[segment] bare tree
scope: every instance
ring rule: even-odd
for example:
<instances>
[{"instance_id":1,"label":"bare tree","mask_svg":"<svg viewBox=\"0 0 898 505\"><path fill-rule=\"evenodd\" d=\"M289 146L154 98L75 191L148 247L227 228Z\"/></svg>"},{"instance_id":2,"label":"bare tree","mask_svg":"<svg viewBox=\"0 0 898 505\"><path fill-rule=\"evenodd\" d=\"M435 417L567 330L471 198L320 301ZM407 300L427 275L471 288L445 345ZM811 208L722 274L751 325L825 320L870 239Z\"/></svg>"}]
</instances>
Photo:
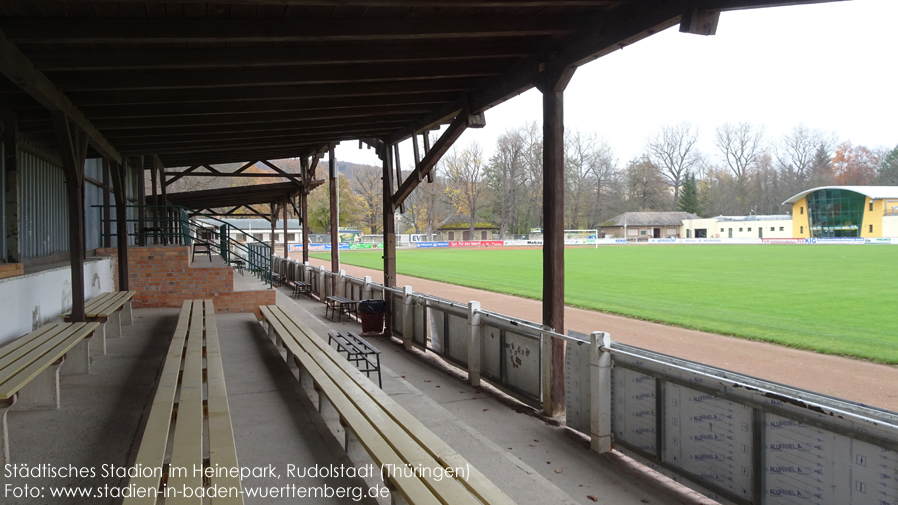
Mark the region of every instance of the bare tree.
<instances>
[{"instance_id":1,"label":"bare tree","mask_svg":"<svg viewBox=\"0 0 898 505\"><path fill-rule=\"evenodd\" d=\"M659 211L669 209L670 205L669 195L666 191L666 183L659 168L647 157L631 159L624 172L627 200L627 209L634 211Z\"/></svg>"},{"instance_id":2,"label":"bare tree","mask_svg":"<svg viewBox=\"0 0 898 505\"><path fill-rule=\"evenodd\" d=\"M701 158L696 146L698 138L698 128L694 129L689 122L682 122L675 125L664 125L660 133L648 139L646 146L650 160L670 182L674 189L674 205L678 204L680 189L684 181L684 177Z\"/></svg>"},{"instance_id":3,"label":"bare tree","mask_svg":"<svg viewBox=\"0 0 898 505\"><path fill-rule=\"evenodd\" d=\"M752 166L763 149L763 140L764 126L757 127L748 122L741 122L736 124L730 123L725 123L716 129L715 143L727 166L739 182L744 182L747 177Z\"/></svg>"},{"instance_id":4,"label":"bare tree","mask_svg":"<svg viewBox=\"0 0 898 505\"><path fill-rule=\"evenodd\" d=\"M351 184L352 188L356 194L360 197L364 214L363 221L365 226L371 229L370 234L375 234L382 221L382 169L378 167L365 165L361 166L355 168Z\"/></svg>"},{"instance_id":5,"label":"bare tree","mask_svg":"<svg viewBox=\"0 0 898 505\"><path fill-rule=\"evenodd\" d=\"M520 129L508 130L497 139L495 151L485 172L497 196L497 204L496 213L499 219L500 236L504 241L509 228L515 221L518 209L518 201L524 178L524 161L526 145Z\"/></svg>"},{"instance_id":6,"label":"bare tree","mask_svg":"<svg viewBox=\"0 0 898 505\"><path fill-rule=\"evenodd\" d=\"M790 189L797 191L810 184L815 185L824 185L831 182L830 163L831 153L837 142L835 135L825 133L821 130L811 129L802 124L797 124L789 134L783 136L778 144L775 155L786 184L790 184Z\"/></svg>"},{"instance_id":7,"label":"bare tree","mask_svg":"<svg viewBox=\"0 0 898 505\"><path fill-rule=\"evenodd\" d=\"M445 171L448 181L445 191L453 205L462 213L468 213L470 220L470 234L473 238L477 212L485 205L487 186L483 179L484 166L482 149L478 143L473 142L460 151L454 149L444 160Z\"/></svg>"}]
</instances>

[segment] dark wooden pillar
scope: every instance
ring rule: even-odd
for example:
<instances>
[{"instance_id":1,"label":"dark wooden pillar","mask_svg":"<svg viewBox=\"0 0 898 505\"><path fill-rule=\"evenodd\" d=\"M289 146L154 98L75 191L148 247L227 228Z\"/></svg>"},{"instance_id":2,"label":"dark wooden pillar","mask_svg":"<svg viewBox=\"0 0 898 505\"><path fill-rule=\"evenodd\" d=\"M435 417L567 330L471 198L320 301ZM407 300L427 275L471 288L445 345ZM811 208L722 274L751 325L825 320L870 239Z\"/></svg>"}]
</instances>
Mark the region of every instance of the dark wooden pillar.
<instances>
[{"instance_id":1,"label":"dark wooden pillar","mask_svg":"<svg viewBox=\"0 0 898 505\"><path fill-rule=\"evenodd\" d=\"M564 183L564 145L563 92L573 73L572 69L558 74L549 74L540 89L543 94L543 136L544 146L543 155L544 197L543 204L544 226L543 265L543 325L559 333L564 333ZM565 341L552 337L548 350L550 357L550 370L547 375L549 383L544 390L544 413L552 417L564 415L565 410L564 367Z\"/></svg>"},{"instance_id":2,"label":"dark wooden pillar","mask_svg":"<svg viewBox=\"0 0 898 505\"><path fill-rule=\"evenodd\" d=\"M20 208L19 204L20 198L19 184L20 174L18 170L18 142L17 117L12 113L2 113L3 131L4 157L4 170L0 174L4 179L4 184L0 184L4 192L2 215L4 220L5 235L0 242L3 246L0 256L8 262L17 263L21 261L21 251L19 238L20 226Z\"/></svg>"},{"instance_id":3,"label":"dark wooden pillar","mask_svg":"<svg viewBox=\"0 0 898 505\"><path fill-rule=\"evenodd\" d=\"M116 231L117 243L118 265L119 291L129 291L128 244L127 203L125 185L125 174L124 167L114 162L109 162L109 167L111 174L116 210Z\"/></svg>"},{"instance_id":4,"label":"dark wooden pillar","mask_svg":"<svg viewBox=\"0 0 898 505\"><path fill-rule=\"evenodd\" d=\"M302 233L301 237L302 245L302 259L303 265L309 261L309 250L308 243L309 239L308 218L308 200L309 186L311 182L309 163L304 156L302 160L303 177L304 181L301 196L301 200L300 204ZM304 280L308 282L305 278Z\"/></svg>"},{"instance_id":5,"label":"dark wooden pillar","mask_svg":"<svg viewBox=\"0 0 898 505\"><path fill-rule=\"evenodd\" d=\"M275 249L275 242L276 224L278 212L278 203L273 201L270 205L270 214L269 212L271 230L270 239L271 252L273 253Z\"/></svg>"},{"instance_id":6,"label":"dark wooden pillar","mask_svg":"<svg viewBox=\"0 0 898 505\"><path fill-rule=\"evenodd\" d=\"M170 244L174 244L176 240L176 232L178 228L174 224L177 217L173 209L168 208L166 182L164 172L164 166L158 156L154 155L152 161L154 168L158 171L159 177L160 191L161 199L158 203L164 206L160 211L162 218L161 226L165 234L166 238L164 243Z\"/></svg>"},{"instance_id":7,"label":"dark wooden pillar","mask_svg":"<svg viewBox=\"0 0 898 505\"><path fill-rule=\"evenodd\" d=\"M153 233L153 244L159 244L159 236L158 232L160 223L159 220L159 214L161 209L158 206L159 203L157 189L157 174L156 167L151 165L150 170L152 187L151 192L153 198L154 206L152 210L152 227L154 228Z\"/></svg>"},{"instance_id":8,"label":"dark wooden pillar","mask_svg":"<svg viewBox=\"0 0 898 505\"><path fill-rule=\"evenodd\" d=\"M289 258L289 247L287 238L288 228L288 210L287 201L285 201L283 205L283 224L284 246L283 250L284 252L284 258Z\"/></svg>"},{"instance_id":9,"label":"dark wooden pillar","mask_svg":"<svg viewBox=\"0 0 898 505\"><path fill-rule=\"evenodd\" d=\"M135 166L137 178L137 189L138 221L135 229L137 236L136 244L139 246L146 246L146 236L142 229L146 227L146 210L145 172L143 164L144 160L143 156L132 157L132 162Z\"/></svg>"},{"instance_id":10,"label":"dark wooden pillar","mask_svg":"<svg viewBox=\"0 0 898 505\"><path fill-rule=\"evenodd\" d=\"M110 162L105 159L102 160L103 180L103 209L102 213L103 219L103 247L107 248L112 247L111 232L111 206L110 189L112 185L110 169Z\"/></svg>"},{"instance_id":11,"label":"dark wooden pillar","mask_svg":"<svg viewBox=\"0 0 898 505\"><path fill-rule=\"evenodd\" d=\"M72 290L72 306L71 321L76 322L86 321L84 289L84 220L82 187L84 170L84 162L87 150L87 135L70 127L67 116L60 111L52 112L54 128L59 146L65 179L67 194L69 225L69 237Z\"/></svg>"},{"instance_id":12,"label":"dark wooden pillar","mask_svg":"<svg viewBox=\"0 0 898 505\"><path fill-rule=\"evenodd\" d=\"M396 283L395 223L392 202L392 191L391 148L385 141L382 147L383 173L383 230L384 252L383 256L384 264L383 272L384 274L383 285L389 287L395 287ZM392 336L392 296L388 293L384 293L387 306L385 321L385 336Z\"/></svg>"},{"instance_id":13,"label":"dark wooden pillar","mask_svg":"<svg viewBox=\"0 0 898 505\"><path fill-rule=\"evenodd\" d=\"M339 192L335 153L335 144L331 143L329 150L329 168L328 173L330 197L331 261L331 272L338 273L340 269L339 250ZM338 280L336 276L332 276L332 293L336 293Z\"/></svg>"}]
</instances>

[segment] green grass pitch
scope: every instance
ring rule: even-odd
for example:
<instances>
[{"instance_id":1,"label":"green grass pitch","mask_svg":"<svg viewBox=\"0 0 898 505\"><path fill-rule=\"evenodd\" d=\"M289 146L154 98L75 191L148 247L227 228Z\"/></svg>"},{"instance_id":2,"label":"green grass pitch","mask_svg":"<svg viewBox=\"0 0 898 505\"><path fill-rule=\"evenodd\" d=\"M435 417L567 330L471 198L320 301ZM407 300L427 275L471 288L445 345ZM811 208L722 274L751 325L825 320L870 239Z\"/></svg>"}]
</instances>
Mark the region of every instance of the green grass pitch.
<instances>
[{"instance_id":1,"label":"green grass pitch","mask_svg":"<svg viewBox=\"0 0 898 505\"><path fill-rule=\"evenodd\" d=\"M566 304L696 329L772 342L826 353L855 356L889 364L898 362L898 246L794 245L739 246L661 245L566 249L565 254ZM541 299L541 250L467 249L414 249L397 251L397 270L402 274L531 298ZM382 270L382 251L341 252L343 263ZM328 253L314 256L329 259Z\"/></svg>"}]
</instances>

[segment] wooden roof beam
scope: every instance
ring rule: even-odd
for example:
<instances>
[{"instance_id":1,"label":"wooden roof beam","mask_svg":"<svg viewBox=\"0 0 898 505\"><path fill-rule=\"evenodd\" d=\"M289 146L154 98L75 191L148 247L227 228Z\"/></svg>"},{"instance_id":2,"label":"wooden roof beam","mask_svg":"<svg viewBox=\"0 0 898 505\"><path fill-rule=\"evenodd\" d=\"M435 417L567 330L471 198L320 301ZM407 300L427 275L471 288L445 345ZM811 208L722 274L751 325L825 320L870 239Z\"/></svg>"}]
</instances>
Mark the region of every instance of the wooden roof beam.
<instances>
[{"instance_id":1,"label":"wooden roof beam","mask_svg":"<svg viewBox=\"0 0 898 505\"><path fill-rule=\"evenodd\" d=\"M33 44L99 44L271 42L385 41L444 40L472 38L553 36L571 32L576 26L578 20L569 16L548 15L544 16L499 16L495 17L380 19L324 19L256 20L114 19L45 19L21 18L0 20L0 27L12 42Z\"/></svg>"},{"instance_id":2,"label":"wooden roof beam","mask_svg":"<svg viewBox=\"0 0 898 505\"><path fill-rule=\"evenodd\" d=\"M403 7L493 7L501 8L530 7L577 6L591 6L612 5L617 3L621 0L341 0L340 5L352 6ZM305 6L319 6L332 7L335 3L331 0L279 0L275 3L282 5ZM272 4L272 0L228 0L229 4L250 5ZM171 3L170 0L118 0L122 3L137 3L156 4ZM207 4L209 0L179 0L184 4ZM72 3L85 3L96 0L66 0Z\"/></svg>"},{"instance_id":3,"label":"wooden roof beam","mask_svg":"<svg viewBox=\"0 0 898 505\"><path fill-rule=\"evenodd\" d=\"M2 30L0 30L0 71L7 77L52 113L61 113L86 134L90 145L105 158L120 164L123 158L118 152L72 102L64 94L60 92L52 82L29 61L13 43L8 40Z\"/></svg>"}]
</instances>

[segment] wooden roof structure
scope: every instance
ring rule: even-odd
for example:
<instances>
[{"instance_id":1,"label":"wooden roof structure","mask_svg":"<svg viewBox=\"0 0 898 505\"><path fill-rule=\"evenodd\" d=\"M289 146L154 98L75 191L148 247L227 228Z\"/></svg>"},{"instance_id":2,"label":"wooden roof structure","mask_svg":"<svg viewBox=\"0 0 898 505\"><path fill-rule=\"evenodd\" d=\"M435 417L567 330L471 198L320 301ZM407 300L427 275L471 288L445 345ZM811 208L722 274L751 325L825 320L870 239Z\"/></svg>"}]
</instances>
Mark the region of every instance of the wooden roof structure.
<instances>
[{"instance_id":1,"label":"wooden roof structure","mask_svg":"<svg viewBox=\"0 0 898 505\"><path fill-rule=\"evenodd\" d=\"M120 162L123 155L156 154L166 167L309 156L330 142L354 139L375 139L391 144L453 120L464 111L474 118L489 108L540 84L543 75L567 71L678 23L683 31L712 34L721 10L819 2L824 0L227 0L221 2L152 0L0 0L0 85L0 110L16 113L20 136L34 144L54 151L57 141L50 112L61 111L89 136L90 156L101 156Z\"/></svg>"}]
</instances>

